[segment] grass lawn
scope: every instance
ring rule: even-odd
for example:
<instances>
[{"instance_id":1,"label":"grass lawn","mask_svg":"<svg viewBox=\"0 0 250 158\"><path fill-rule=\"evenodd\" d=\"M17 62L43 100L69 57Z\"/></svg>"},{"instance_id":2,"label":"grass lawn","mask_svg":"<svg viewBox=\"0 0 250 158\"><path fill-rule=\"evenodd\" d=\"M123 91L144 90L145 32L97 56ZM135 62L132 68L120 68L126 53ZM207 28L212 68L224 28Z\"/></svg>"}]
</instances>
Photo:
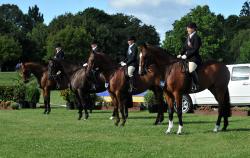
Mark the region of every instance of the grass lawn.
<instances>
[{"instance_id":1,"label":"grass lawn","mask_svg":"<svg viewBox=\"0 0 250 158\"><path fill-rule=\"evenodd\" d=\"M184 134L179 136L174 133L167 135L165 134L167 118L163 125L153 126L155 114L149 114L147 111L143 112L130 112L128 121L125 127L115 127L112 121L108 119L111 115L111 111L95 111L90 116L89 120L85 121L77 121L77 111L70 111L63 108L53 108L51 115L42 115L43 109L32 110L0 111L0 158L14 158L18 157L23 158L73 158L77 157L82 158L94 157L107 158L115 158L160 157L166 158L185 157L191 158L196 157L198 158L203 157L213 158L220 157L236 157L245 158L250 156L250 117L230 117L230 124L228 132L213 133L212 131L216 118L215 116L200 116L192 114L184 114ZM174 132L177 132L177 123L174 127ZM177 119L175 116L175 123Z\"/></svg>"},{"instance_id":2,"label":"grass lawn","mask_svg":"<svg viewBox=\"0 0 250 158\"><path fill-rule=\"evenodd\" d=\"M63 98L64 97L60 96L60 91L51 91L51 96L49 97L51 97L50 101L51 99L51 103L52 107L54 105L65 105L66 103L65 99L64 101ZM41 90L41 95L39 100L39 104L43 104L42 105L44 104L44 99L42 95L42 91Z\"/></svg>"},{"instance_id":3,"label":"grass lawn","mask_svg":"<svg viewBox=\"0 0 250 158\"><path fill-rule=\"evenodd\" d=\"M19 80L20 76L17 72L0 72L0 85L4 85L3 86L7 85L11 85L19 83L18 82L18 78Z\"/></svg>"}]
</instances>

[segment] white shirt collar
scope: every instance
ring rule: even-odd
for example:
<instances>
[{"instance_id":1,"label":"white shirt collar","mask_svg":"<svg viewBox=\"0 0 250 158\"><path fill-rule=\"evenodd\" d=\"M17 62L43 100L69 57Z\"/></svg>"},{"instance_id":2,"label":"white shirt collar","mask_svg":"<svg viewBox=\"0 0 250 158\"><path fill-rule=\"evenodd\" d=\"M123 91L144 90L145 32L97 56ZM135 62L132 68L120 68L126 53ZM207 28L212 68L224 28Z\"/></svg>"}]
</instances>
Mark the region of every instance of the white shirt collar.
<instances>
[{"instance_id":1,"label":"white shirt collar","mask_svg":"<svg viewBox=\"0 0 250 158\"><path fill-rule=\"evenodd\" d=\"M134 44L129 45L129 49L130 48L136 43L132 43Z\"/></svg>"},{"instance_id":2,"label":"white shirt collar","mask_svg":"<svg viewBox=\"0 0 250 158\"><path fill-rule=\"evenodd\" d=\"M62 50L60 49L56 49L56 53L60 52Z\"/></svg>"},{"instance_id":3,"label":"white shirt collar","mask_svg":"<svg viewBox=\"0 0 250 158\"><path fill-rule=\"evenodd\" d=\"M195 30L193 33L189 35L190 40L194 34L197 32Z\"/></svg>"},{"instance_id":4,"label":"white shirt collar","mask_svg":"<svg viewBox=\"0 0 250 158\"><path fill-rule=\"evenodd\" d=\"M91 49L94 51L97 47L97 46Z\"/></svg>"}]
</instances>

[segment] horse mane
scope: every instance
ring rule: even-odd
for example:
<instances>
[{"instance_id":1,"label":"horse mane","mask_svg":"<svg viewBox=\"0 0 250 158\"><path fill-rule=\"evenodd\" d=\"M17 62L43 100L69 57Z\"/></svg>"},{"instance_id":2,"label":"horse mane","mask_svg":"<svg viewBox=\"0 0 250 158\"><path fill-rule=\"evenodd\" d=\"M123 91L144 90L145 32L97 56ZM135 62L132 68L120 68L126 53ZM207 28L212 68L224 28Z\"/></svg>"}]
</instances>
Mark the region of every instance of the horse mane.
<instances>
[{"instance_id":1,"label":"horse mane","mask_svg":"<svg viewBox=\"0 0 250 158\"><path fill-rule=\"evenodd\" d=\"M105 59L107 63L111 64L111 66L115 66L115 67L119 65L109 56L109 55L102 52L98 52L94 53L97 54L103 57L103 59Z\"/></svg>"},{"instance_id":2,"label":"horse mane","mask_svg":"<svg viewBox=\"0 0 250 158\"><path fill-rule=\"evenodd\" d=\"M24 62L25 66L32 66L37 67L37 68L42 70L45 71L49 68L47 66L49 65L45 63L31 62L25 62L25 64Z\"/></svg>"},{"instance_id":3,"label":"horse mane","mask_svg":"<svg viewBox=\"0 0 250 158\"><path fill-rule=\"evenodd\" d=\"M145 48L150 51L146 51L152 56L153 56L155 61L158 60L158 65L161 66L168 65L179 61L180 60L176 58L173 54L162 48L158 46L156 46L149 44L147 44L146 43Z\"/></svg>"}]
</instances>

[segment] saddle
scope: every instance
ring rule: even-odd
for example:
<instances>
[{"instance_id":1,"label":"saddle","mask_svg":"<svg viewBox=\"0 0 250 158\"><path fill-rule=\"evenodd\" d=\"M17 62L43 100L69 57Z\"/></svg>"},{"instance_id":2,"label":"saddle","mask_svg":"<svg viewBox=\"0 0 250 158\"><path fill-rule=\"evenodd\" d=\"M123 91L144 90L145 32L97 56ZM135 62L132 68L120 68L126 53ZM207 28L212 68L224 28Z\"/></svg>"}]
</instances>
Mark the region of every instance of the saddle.
<instances>
[{"instance_id":1,"label":"saddle","mask_svg":"<svg viewBox=\"0 0 250 158\"><path fill-rule=\"evenodd\" d=\"M189 73L188 61L187 63L187 61L183 61L182 59L181 63L182 61L182 64L183 68L182 66L183 73L190 78L191 78L191 83L190 83L192 88L191 89L191 93L195 93L195 92L199 91L199 85L195 84L194 80L195 81L197 82L198 80L198 71L200 67L200 64L198 64L196 69L195 72Z\"/></svg>"}]
</instances>

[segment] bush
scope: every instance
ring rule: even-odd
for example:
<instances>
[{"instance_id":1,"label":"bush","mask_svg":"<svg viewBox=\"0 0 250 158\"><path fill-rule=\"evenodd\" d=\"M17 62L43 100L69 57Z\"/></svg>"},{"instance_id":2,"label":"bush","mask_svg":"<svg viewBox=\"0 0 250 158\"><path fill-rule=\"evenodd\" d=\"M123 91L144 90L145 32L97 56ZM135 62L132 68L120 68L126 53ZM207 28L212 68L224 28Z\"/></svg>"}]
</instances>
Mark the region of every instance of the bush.
<instances>
[{"instance_id":1,"label":"bush","mask_svg":"<svg viewBox=\"0 0 250 158\"><path fill-rule=\"evenodd\" d=\"M144 96L144 101L146 106L151 105L153 105L157 103L155 99L155 97L153 91L149 90L148 90L146 94Z\"/></svg>"},{"instance_id":2,"label":"bush","mask_svg":"<svg viewBox=\"0 0 250 158\"><path fill-rule=\"evenodd\" d=\"M16 85L14 90L13 93L13 101L17 102L18 103L24 102L25 100L25 94L26 88L24 83L20 82L19 81L17 87Z\"/></svg>"},{"instance_id":3,"label":"bush","mask_svg":"<svg viewBox=\"0 0 250 158\"><path fill-rule=\"evenodd\" d=\"M6 101L10 101L13 100L15 86L0 86L0 100Z\"/></svg>"},{"instance_id":4,"label":"bush","mask_svg":"<svg viewBox=\"0 0 250 158\"><path fill-rule=\"evenodd\" d=\"M68 88L69 89L61 90L60 93L60 97L61 95L66 102L67 109L77 109L77 105L78 106L76 101L76 97L74 93Z\"/></svg>"},{"instance_id":5,"label":"bush","mask_svg":"<svg viewBox=\"0 0 250 158\"><path fill-rule=\"evenodd\" d=\"M156 100L155 101L155 96L153 92L153 91L148 90L146 94L144 96L144 101L145 105L148 109L150 113L154 113L158 112L158 107L157 103L158 104ZM167 107L166 103L164 103L163 108L163 112L166 112L167 111Z\"/></svg>"},{"instance_id":6,"label":"bush","mask_svg":"<svg viewBox=\"0 0 250 158\"><path fill-rule=\"evenodd\" d=\"M37 88L37 83L35 82L31 82L28 84L26 84L25 93L25 102L26 100L29 104L29 108L36 108L36 105L39 101L40 95L40 91L38 87Z\"/></svg>"}]
</instances>

